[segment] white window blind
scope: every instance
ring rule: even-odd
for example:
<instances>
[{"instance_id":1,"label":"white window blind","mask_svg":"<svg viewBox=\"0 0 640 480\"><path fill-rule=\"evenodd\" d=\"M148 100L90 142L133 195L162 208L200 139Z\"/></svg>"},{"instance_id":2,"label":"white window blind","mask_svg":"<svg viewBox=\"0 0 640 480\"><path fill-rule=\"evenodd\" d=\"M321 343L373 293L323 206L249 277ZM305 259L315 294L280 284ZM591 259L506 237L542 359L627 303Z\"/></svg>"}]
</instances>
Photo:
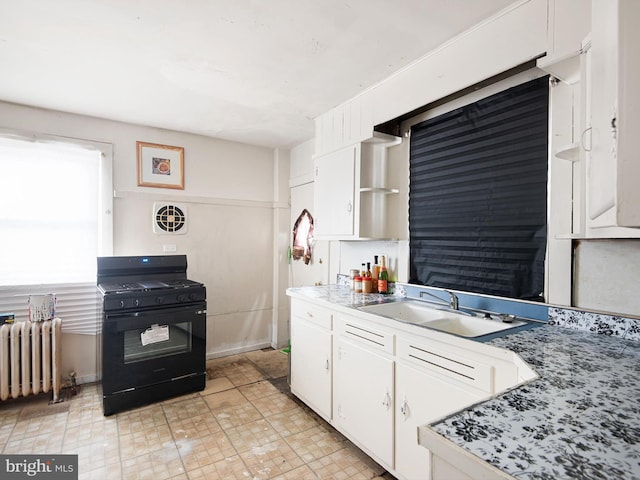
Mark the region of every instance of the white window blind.
<instances>
[{"instance_id":1,"label":"white window blind","mask_svg":"<svg viewBox=\"0 0 640 480\"><path fill-rule=\"evenodd\" d=\"M98 255L110 254L111 218L110 194L111 190L111 147L103 148L87 142L74 143L46 138L25 138L13 136L0 136L0 224L2 228L0 236L0 311L15 313L17 319L27 318L27 299L29 294L55 293L57 297L57 314L62 320L62 331L92 334L96 332L96 259Z\"/></svg>"},{"instance_id":2,"label":"white window blind","mask_svg":"<svg viewBox=\"0 0 640 480\"><path fill-rule=\"evenodd\" d=\"M28 319L28 294L42 294L55 293L57 298L56 309L56 316L62 319L62 331L70 333L92 335L97 333L99 325L97 315L97 302L96 285L95 280L90 283L66 283L47 285L7 286L0 287L0 312L13 312L17 319Z\"/></svg>"}]
</instances>

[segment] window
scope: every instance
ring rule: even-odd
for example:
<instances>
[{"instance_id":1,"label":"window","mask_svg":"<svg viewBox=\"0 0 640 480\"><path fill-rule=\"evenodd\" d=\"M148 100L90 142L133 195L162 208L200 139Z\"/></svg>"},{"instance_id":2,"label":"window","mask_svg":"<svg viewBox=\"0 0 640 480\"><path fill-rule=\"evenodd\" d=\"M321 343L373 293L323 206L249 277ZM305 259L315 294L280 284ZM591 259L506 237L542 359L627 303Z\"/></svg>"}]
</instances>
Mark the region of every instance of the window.
<instances>
[{"instance_id":1,"label":"window","mask_svg":"<svg viewBox=\"0 0 640 480\"><path fill-rule=\"evenodd\" d=\"M27 295L38 293L56 293L58 301L57 312L63 320L63 330L81 333L93 333L95 325L96 256L111 254L111 145L77 141L62 140L41 136L29 138L16 135L2 135L0 139L0 193L1 197L0 220L2 231L0 238L0 311L13 311L18 318L27 316Z\"/></svg>"},{"instance_id":2,"label":"window","mask_svg":"<svg viewBox=\"0 0 640 480\"><path fill-rule=\"evenodd\" d=\"M409 209L410 241L410 282L420 284L514 298L543 301L547 231L548 88L548 77L541 77L516 86L426 120L412 127L411 135Z\"/></svg>"}]
</instances>

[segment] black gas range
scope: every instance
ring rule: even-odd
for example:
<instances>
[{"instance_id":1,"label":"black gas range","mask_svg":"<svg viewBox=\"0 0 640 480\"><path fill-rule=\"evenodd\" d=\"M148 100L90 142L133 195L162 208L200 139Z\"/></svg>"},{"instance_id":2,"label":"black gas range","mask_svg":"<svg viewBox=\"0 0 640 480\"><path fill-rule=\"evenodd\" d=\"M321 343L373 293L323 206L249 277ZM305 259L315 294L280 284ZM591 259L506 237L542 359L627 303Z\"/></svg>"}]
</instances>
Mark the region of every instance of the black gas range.
<instances>
[{"instance_id":1,"label":"black gas range","mask_svg":"<svg viewBox=\"0 0 640 480\"><path fill-rule=\"evenodd\" d=\"M105 415L172 396L204 389L205 384L206 326L206 287L201 283L187 278L187 259L185 255L153 256L99 257L97 290L100 300L101 340L99 344L99 361L102 379L103 407Z\"/></svg>"},{"instance_id":2,"label":"black gas range","mask_svg":"<svg viewBox=\"0 0 640 480\"><path fill-rule=\"evenodd\" d=\"M127 309L154 308L158 306L168 306L206 300L206 290L203 284L186 279L158 280L149 280L135 281L130 279L124 282L102 283L98 285L104 301L104 309L111 311Z\"/></svg>"},{"instance_id":3,"label":"black gas range","mask_svg":"<svg viewBox=\"0 0 640 480\"><path fill-rule=\"evenodd\" d=\"M173 255L169 256L156 256L98 257L98 290L104 301L104 309L110 311L168 306L206 300L206 289L202 283L187 279L187 260L186 255Z\"/></svg>"}]
</instances>

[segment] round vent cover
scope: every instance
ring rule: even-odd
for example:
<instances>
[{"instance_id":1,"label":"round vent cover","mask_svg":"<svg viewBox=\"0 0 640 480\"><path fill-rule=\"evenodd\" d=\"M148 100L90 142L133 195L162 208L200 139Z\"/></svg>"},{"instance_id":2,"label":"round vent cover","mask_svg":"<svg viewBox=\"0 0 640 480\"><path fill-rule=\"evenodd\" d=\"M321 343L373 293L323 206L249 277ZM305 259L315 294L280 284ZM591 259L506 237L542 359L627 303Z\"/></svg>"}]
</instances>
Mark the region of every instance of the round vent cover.
<instances>
[{"instance_id":1,"label":"round vent cover","mask_svg":"<svg viewBox=\"0 0 640 480\"><path fill-rule=\"evenodd\" d=\"M179 234L186 233L186 208L182 206L173 204L154 204L154 233L166 233Z\"/></svg>"}]
</instances>

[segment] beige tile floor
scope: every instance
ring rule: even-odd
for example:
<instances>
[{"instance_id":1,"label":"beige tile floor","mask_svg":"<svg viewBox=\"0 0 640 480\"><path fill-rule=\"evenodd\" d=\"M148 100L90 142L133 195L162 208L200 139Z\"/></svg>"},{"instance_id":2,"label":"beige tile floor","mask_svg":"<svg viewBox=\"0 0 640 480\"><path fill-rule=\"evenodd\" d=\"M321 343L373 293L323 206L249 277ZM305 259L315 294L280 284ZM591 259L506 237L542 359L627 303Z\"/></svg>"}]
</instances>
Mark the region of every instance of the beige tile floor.
<instances>
[{"instance_id":1,"label":"beige tile floor","mask_svg":"<svg viewBox=\"0 0 640 480\"><path fill-rule=\"evenodd\" d=\"M289 393L286 381L287 356L276 350L263 350L214 360L207 363L208 378L206 390L107 417L103 416L97 385L81 385L78 394L58 404L48 405L48 398L41 396L0 402L0 452L7 454L78 454L80 479L134 480L191 479L362 479L394 479L349 441Z\"/></svg>"}]
</instances>

